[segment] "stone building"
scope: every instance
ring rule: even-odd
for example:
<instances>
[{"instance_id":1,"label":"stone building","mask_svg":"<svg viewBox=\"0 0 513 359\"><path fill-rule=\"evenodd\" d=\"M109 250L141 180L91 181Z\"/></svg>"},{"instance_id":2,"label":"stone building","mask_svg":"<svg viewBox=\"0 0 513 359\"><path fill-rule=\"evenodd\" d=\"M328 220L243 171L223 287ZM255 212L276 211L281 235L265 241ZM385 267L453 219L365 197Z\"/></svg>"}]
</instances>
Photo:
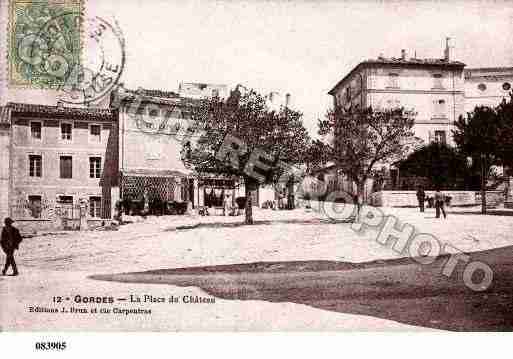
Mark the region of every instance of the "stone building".
<instances>
[{"instance_id":1,"label":"stone building","mask_svg":"<svg viewBox=\"0 0 513 359\"><path fill-rule=\"evenodd\" d=\"M72 228L94 226L111 217L112 198L109 189L116 179L117 147L117 131L115 111L107 109L90 109L16 103L8 103L5 107L0 134L2 153L0 186L2 187L1 212L14 218L22 229L39 228Z\"/></svg>"}]
</instances>

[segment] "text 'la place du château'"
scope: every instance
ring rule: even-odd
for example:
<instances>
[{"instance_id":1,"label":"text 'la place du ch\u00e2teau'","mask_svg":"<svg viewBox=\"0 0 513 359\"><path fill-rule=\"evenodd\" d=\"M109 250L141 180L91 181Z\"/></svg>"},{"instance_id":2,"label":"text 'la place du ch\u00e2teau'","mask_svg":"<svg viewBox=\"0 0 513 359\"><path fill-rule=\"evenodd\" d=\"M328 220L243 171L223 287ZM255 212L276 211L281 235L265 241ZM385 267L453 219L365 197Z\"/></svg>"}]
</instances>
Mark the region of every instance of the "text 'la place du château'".
<instances>
[{"instance_id":1,"label":"text 'la place du ch\u00e2teau'","mask_svg":"<svg viewBox=\"0 0 513 359\"><path fill-rule=\"evenodd\" d=\"M197 304L210 304L215 303L215 298L213 297L194 296L190 295L179 296L171 295L168 297L160 297L146 294L142 296L132 294L129 297L130 302L137 303L174 303Z\"/></svg>"}]
</instances>

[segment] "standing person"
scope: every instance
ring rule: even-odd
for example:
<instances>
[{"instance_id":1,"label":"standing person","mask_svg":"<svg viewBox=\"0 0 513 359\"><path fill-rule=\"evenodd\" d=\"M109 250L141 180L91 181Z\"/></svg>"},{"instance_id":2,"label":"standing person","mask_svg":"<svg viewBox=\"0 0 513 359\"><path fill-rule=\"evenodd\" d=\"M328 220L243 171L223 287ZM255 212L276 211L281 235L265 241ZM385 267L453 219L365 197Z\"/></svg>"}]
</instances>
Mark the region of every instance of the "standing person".
<instances>
[{"instance_id":1,"label":"standing person","mask_svg":"<svg viewBox=\"0 0 513 359\"><path fill-rule=\"evenodd\" d=\"M424 212L425 196L425 192L422 186L419 186L417 191L416 194L420 210L420 212Z\"/></svg>"},{"instance_id":2,"label":"standing person","mask_svg":"<svg viewBox=\"0 0 513 359\"><path fill-rule=\"evenodd\" d=\"M6 275L7 269L11 266L13 270L13 275L16 276L18 275L18 270L14 258L14 251L18 249L22 239L18 229L12 226L13 220L9 217L4 220L5 225L2 230L0 243L3 251L6 255L6 260L5 265L2 272L2 275Z\"/></svg>"},{"instance_id":3,"label":"standing person","mask_svg":"<svg viewBox=\"0 0 513 359\"><path fill-rule=\"evenodd\" d=\"M230 214L231 202L230 195L228 194L227 193L224 197L224 201L223 205L224 209L224 215L227 216Z\"/></svg>"},{"instance_id":4,"label":"standing person","mask_svg":"<svg viewBox=\"0 0 513 359\"><path fill-rule=\"evenodd\" d=\"M284 195L282 190L281 187L278 191L278 209L283 209L283 201Z\"/></svg>"},{"instance_id":5,"label":"standing person","mask_svg":"<svg viewBox=\"0 0 513 359\"><path fill-rule=\"evenodd\" d=\"M436 218L440 218L440 211L441 211L445 219L446 217L446 213L444 209L444 196L442 192L441 192L439 188L437 188L437 189L434 196L436 212Z\"/></svg>"}]
</instances>

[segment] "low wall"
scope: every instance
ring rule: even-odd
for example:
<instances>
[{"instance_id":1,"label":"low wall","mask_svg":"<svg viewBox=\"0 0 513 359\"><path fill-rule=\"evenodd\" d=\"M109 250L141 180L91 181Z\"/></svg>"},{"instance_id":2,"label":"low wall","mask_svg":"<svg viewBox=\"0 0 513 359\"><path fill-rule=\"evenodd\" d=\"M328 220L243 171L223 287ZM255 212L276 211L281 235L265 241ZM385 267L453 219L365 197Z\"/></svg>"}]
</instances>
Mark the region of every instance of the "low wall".
<instances>
[{"instance_id":1,"label":"low wall","mask_svg":"<svg viewBox=\"0 0 513 359\"><path fill-rule=\"evenodd\" d=\"M32 233L36 233L39 231L47 231L56 229L55 223L53 220L43 219L19 219L15 218L14 226L18 228L22 234Z\"/></svg>"},{"instance_id":2,"label":"low wall","mask_svg":"<svg viewBox=\"0 0 513 359\"><path fill-rule=\"evenodd\" d=\"M80 230L80 219L72 220L68 220L60 221L62 220L38 219L28 219L20 218L16 219L14 224L23 234L27 233L35 233L43 231L62 230ZM110 219L87 218L87 229L91 230L98 227L110 225L111 221Z\"/></svg>"},{"instance_id":3,"label":"low wall","mask_svg":"<svg viewBox=\"0 0 513 359\"><path fill-rule=\"evenodd\" d=\"M375 206L398 207L418 207L418 202L416 196L416 191L381 191L372 193L369 200L370 204ZM443 191L444 194L451 197L450 206L468 206L479 205L481 202L481 193L478 191ZM487 206L494 207L504 202L504 195L503 191L486 191L487 202ZM435 192L436 191L425 191L427 197L433 197Z\"/></svg>"}]
</instances>

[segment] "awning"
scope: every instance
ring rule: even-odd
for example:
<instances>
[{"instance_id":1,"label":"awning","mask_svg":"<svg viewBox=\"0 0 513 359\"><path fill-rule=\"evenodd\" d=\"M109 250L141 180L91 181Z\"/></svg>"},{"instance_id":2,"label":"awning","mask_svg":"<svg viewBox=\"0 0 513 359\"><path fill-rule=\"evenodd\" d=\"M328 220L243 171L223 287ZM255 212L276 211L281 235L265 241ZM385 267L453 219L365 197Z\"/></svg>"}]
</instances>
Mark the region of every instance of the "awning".
<instances>
[{"instance_id":1,"label":"awning","mask_svg":"<svg viewBox=\"0 0 513 359\"><path fill-rule=\"evenodd\" d=\"M192 171L184 171L170 170L136 169L130 169L128 170L122 170L121 172L122 176L127 176L148 177L192 177Z\"/></svg>"}]
</instances>

